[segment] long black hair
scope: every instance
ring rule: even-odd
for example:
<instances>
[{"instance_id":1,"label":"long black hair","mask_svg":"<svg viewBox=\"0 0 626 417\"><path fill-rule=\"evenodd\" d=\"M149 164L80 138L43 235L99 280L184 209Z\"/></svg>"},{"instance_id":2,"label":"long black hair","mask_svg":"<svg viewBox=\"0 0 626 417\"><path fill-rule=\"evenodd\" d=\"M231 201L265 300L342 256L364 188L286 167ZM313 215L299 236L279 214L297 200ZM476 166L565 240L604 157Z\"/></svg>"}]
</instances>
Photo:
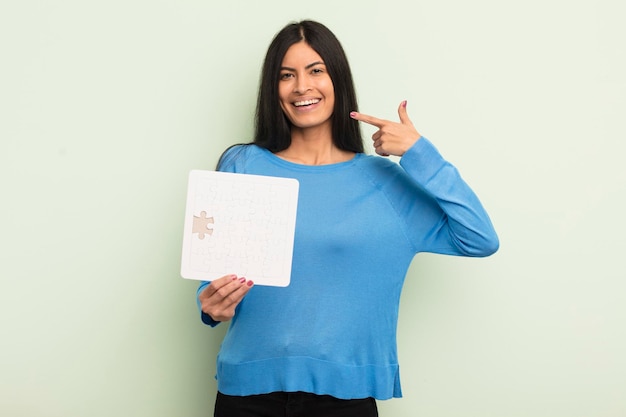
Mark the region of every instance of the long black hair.
<instances>
[{"instance_id":1,"label":"long black hair","mask_svg":"<svg viewBox=\"0 0 626 417\"><path fill-rule=\"evenodd\" d=\"M282 61L288 49L294 44L303 41L319 54L325 64L334 87L335 103L332 115L332 138L335 146L343 150L360 153L365 152L358 122L348 116L350 112L358 110L353 80L347 57L338 39L327 27L320 23L308 19L298 22L289 24L276 34L268 49L262 69L256 110L254 144L274 152L278 152L288 148L291 142L291 124L285 115L279 103L278 86Z\"/></svg>"}]
</instances>

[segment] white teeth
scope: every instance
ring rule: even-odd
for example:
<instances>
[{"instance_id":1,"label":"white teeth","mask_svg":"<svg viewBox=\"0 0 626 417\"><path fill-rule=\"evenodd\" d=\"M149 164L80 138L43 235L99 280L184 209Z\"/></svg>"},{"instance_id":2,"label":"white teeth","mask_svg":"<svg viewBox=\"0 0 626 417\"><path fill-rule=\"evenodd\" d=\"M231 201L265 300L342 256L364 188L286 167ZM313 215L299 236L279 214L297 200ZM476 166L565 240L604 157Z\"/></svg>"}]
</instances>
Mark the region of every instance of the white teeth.
<instances>
[{"instance_id":1,"label":"white teeth","mask_svg":"<svg viewBox=\"0 0 626 417\"><path fill-rule=\"evenodd\" d=\"M296 107L305 106L318 103L321 100L319 99L310 99L312 100L299 101L294 103L294 104Z\"/></svg>"}]
</instances>

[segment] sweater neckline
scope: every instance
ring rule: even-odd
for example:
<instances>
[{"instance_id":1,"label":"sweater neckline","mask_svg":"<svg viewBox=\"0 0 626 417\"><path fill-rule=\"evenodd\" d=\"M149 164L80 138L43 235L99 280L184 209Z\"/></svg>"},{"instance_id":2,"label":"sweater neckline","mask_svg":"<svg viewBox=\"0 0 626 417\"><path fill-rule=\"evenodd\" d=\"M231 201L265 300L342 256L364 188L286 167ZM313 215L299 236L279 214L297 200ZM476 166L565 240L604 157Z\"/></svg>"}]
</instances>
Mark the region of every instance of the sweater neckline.
<instances>
[{"instance_id":1,"label":"sweater neckline","mask_svg":"<svg viewBox=\"0 0 626 417\"><path fill-rule=\"evenodd\" d=\"M313 172L321 172L334 171L347 168L353 165L364 156L364 153L356 153L353 158L346 161L328 164L318 165L309 165L292 162L279 157L267 149L259 147L265 157L275 164L282 167L293 170Z\"/></svg>"}]
</instances>

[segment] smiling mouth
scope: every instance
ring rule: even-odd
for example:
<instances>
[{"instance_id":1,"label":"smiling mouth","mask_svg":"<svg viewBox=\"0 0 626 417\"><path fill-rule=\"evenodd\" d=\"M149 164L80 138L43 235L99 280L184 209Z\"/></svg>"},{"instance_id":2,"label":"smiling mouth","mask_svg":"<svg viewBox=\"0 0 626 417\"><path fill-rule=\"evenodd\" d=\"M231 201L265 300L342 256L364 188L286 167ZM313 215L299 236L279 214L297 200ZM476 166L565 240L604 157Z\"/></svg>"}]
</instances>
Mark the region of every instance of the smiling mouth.
<instances>
[{"instance_id":1,"label":"smiling mouth","mask_svg":"<svg viewBox=\"0 0 626 417\"><path fill-rule=\"evenodd\" d=\"M310 100L298 101L293 103L295 107L301 107L308 106L319 103L322 100L318 99L312 99Z\"/></svg>"}]
</instances>

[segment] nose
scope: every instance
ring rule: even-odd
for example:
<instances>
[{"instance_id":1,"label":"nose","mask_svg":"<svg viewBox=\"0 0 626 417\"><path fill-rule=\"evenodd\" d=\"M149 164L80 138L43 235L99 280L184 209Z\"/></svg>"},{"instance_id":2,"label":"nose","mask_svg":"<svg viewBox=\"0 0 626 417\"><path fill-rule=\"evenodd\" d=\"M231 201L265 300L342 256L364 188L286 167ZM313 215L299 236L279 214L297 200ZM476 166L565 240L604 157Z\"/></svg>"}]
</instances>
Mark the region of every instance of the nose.
<instances>
[{"instance_id":1,"label":"nose","mask_svg":"<svg viewBox=\"0 0 626 417\"><path fill-rule=\"evenodd\" d=\"M311 90L310 81L308 77L304 76L298 76L295 83L294 88L294 92L298 94L303 94L310 90Z\"/></svg>"}]
</instances>

